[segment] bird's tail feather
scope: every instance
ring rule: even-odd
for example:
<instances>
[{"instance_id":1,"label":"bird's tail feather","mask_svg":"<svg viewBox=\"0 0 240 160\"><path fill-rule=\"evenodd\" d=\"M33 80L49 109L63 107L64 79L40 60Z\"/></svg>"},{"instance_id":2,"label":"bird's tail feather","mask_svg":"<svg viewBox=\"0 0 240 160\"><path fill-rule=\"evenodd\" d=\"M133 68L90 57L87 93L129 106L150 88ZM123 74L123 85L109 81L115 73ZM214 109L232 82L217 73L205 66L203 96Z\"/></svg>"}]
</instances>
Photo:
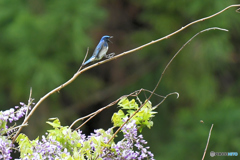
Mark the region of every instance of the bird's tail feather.
<instances>
[{"instance_id":1,"label":"bird's tail feather","mask_svg":"<svg viewBox=\"0 0 240 160\"><path fill-rule=\"evenodd\" d=\"M96 59L93 57L92 57L86 61L82 66L84 66L91 62L92 62Z\"/></svg>"}]
</instances>

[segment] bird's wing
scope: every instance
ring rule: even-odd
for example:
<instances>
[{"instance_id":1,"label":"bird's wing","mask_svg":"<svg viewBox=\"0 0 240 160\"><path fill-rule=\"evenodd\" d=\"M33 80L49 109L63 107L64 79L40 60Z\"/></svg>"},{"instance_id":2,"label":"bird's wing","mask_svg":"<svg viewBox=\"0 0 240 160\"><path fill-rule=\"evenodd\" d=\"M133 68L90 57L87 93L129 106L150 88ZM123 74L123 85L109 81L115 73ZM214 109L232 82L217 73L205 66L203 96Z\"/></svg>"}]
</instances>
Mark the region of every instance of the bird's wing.
<instances>
[{"instance_id":1,"label":"bird's wing","mask_svg":"<svg viewBox=\"0 0 240 160\"><path fill-rule=\"evenodd\" d=\"M98 55L102 49L102 48L104 44L104 40L101 40L95 49L93 53L93 56L97 58L98 56Z\"/></svg>"}]
</instances>

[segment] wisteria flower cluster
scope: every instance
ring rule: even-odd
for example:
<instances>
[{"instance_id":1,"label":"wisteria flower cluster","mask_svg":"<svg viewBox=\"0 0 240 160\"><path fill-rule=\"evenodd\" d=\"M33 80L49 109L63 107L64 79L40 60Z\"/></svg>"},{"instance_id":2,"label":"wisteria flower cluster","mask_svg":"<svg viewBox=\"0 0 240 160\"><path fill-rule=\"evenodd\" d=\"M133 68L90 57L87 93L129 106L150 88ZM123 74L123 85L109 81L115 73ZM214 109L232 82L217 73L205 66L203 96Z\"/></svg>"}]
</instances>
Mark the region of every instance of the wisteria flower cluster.
<instances>
[{"instance_id":1,"label":"wisteria flower cluster","mask_svg":"<svg viewBox=\"0 0 240 160\"><path fill-rule=\"evenodd\" d=\"M112 142L108 144L107 143L112 136L113 129L111 128L106 131L102 129L95 130L93 133L87 136L80 131L72 131L66 127L61 126L59 121L60 120L56 119L52 122L47 122L54 127L54 130L50 130L47 137L43 136L41 142L38 138L35 140L31 141L24 134L20 134L17 140L19 144L20 148L21 158L25 160L32 159L52 159L56 160L65 159L71 160L72 159L79 159L83 160L88 159L97 159L97 158L105 160L119 160L124 159L128 160L137 159L153 159L153 155L149 150L148 152L149 147L144 147L144 145L148 143L144 140L142 135L138 135L137 126L134 120L126 124L122 129L123 135L124 133L124 138L116 143ZM133 151L135 147L136 151Z\"/></svg>"},{"instance_id":2,"label":"wisteria flower cluster","mask_svg":"<svg viewBox=\"0 0 240 160\"><path fill-rule=\"evenodd\" d=\"M15 130L14 126L9 126L8 123L16 122L26 114L28 110L31 110L31 104L35 104L33 103L32 102L33 98L29 104L29 105L24 104L26 103L20 102L20 106L14 106L16 107L5 111L0 111L0 159L3 159L7 160L12 158L11 157L10 155L14 146L12 143L11 138L11 132L12 134Z\"/></svg>"},{"instance_id":3,"label":"wisteria flower cluster","mask_svg":"<svg viewBox=\"0 0 240 160\"><path fill-rule=\"evenodd\" d=\"M41 159L58 160L73 160L77 159L82 160L89 159L116 160L120 160L124 159L128 160L137 159L139 160L144 159L154 159L154 155L149 151L149 147L145 145L148 143L143 138L142 134L139 134L144 126L151 127L154 123L150 120L156 112L152 111L151 103L147 102L137 113L133 118L127 121L130 116L139 109L138 104L133 100L130 101L125 98L117 104L128 113L126 115L121 109L112 116L113 127L107 130L99 129L96 130L91 134L87 136L80 130L73 130L66 126L61 126L60 122L58 118L52 118L47 123L53 127L53 129L47 131L45 135L41 136L41 139L37 138L35 140L31 140L24 134L19 134L16 140L18 145L16 148L12 143L11 138L14 131L14 126L9 127L8 124L18 120L28 114L28 112L31 108L32 101L27 105L21 102L19 107L17 106L6 111L0 111L0 159L8 160L12 159L11 155L12 149L20 151L20 159L25 160L37 160ZM113 130L117 127L119 127L126 122L128 122L120 128L123 135L123 139L116 141L114 138L110 141L113 136Z\"/></svg>"},{"instance_id":4,"label":"wisteria flower cluster","mask_svg":"<svg viewBox=\"0 0 240 160\"><path fill-rule=\"evenodd\" d=\"M1 135L6 134L8 134L12 129L11 127L7 126L8 121L10 123L11 123L15 121L17 121L24 116L25 116L26 113L30 110L31 110L31 104L35 104L34 103L30 103L29 105L24 104L26 103L20 102L20 108L19 106L15 106L15 108L11 108L8 110L4 111L0 111L0 124L1 128L0 133Z\"/></svg>"},{"instance_id":5,"label":"wisteria flower cluster","mask_svg":"<svg viewBox=\"0 0 240 160\"><path fill-rule=\"evenodd\" d=\"M130 122L123 126L123 128L121 129L124 135L124 138L112 147L115 149L116 153L116 159L125 159L129 160L136 159L153 159L153 155L154 156L150 151L147 150L151 147L145 147L143 146L147 144L147 141L142 138L144 137L140 134L139 136L138 133L136 122L135 120L130 121ZM137 149L137 151L134 151L134 145Z\"/></svg>"},{"instance_id":6,"label":"wisteria flower cluster","mask_svg":"<svg viewBox=\"0 0 240 160\"><path fill-rule=\"evenodd\" d=\"M11 140L9 140L7 136L0 136L0 159L8 160L12 158L11 157L12 147L14 147L12 144Z\"/></svg>"}]
</instances>

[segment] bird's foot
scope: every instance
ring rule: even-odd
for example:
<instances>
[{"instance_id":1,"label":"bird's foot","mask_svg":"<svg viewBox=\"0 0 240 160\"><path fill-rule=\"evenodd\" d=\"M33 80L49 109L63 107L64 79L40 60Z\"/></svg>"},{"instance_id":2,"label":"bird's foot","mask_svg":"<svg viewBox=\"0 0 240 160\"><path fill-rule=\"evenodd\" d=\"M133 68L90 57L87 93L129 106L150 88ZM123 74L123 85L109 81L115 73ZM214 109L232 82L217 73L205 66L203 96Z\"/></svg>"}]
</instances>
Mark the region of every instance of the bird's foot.
<instances>
[{"instance_id":1,"label":"bird's foot","mask_svg":"<svg viewBox=\"0 0 240 160\"><path fill-rule=\"evenodd\" d=\"M115 53L111 53L107 55L104 56L109 59L110 58L114 57L115 55Z\"/></svg>"}]
</instances>

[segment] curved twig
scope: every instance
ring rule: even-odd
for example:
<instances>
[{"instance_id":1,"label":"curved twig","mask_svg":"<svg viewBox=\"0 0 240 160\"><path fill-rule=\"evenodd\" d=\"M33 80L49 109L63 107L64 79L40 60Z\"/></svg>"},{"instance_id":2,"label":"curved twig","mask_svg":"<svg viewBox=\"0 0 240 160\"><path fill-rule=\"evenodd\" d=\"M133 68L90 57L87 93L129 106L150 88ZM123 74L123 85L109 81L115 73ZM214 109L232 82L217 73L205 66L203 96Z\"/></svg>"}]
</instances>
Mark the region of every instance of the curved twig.
<instances>
[{"instance_id":1,"label":"curved twig","mask_svg":"<svg viewBox=\"0 0 240 160\"><path fill-rule=\"evenodd\" d=\"M235 11L238 13L240 13L240 8L239 8Z\"/></svg>"},{"instance_id":2,"label":"curved twig","mask_svg":"<svg viewBox=\"0 0 240 160\"><path fill-rule=\"evenodd\" d=\"M121 96L121 97L107 105L107 106L101 108L94 112L89 114L89 115L82 117L74 121L69 128L71 128L78 122L84 119L88 118L84 123L79 126L79 127L74 130L76 130L80 128L91 119L99 113L108 108L114 105L120 100L125 97L132 96L136 96L144 89L140 89L140 90L135 91L131 93L128 95ZM87 117L91 117L89 118Z\"/></svg>"},{"instance_id":3,"label":"curved twig","mask_svg":"<svg viewBox=\"0 0 240 160\"><path fill-rule=\"evenodd\" d=\"M154 110L166 100L166 98L167 98L172 95L176 94L177 96L177 100L179 97L179 93L177 92L172 92L174 93L170 93L165 96L162 101L153 107L152 106L152 110Z\"/></svg>"}]
</instances>

